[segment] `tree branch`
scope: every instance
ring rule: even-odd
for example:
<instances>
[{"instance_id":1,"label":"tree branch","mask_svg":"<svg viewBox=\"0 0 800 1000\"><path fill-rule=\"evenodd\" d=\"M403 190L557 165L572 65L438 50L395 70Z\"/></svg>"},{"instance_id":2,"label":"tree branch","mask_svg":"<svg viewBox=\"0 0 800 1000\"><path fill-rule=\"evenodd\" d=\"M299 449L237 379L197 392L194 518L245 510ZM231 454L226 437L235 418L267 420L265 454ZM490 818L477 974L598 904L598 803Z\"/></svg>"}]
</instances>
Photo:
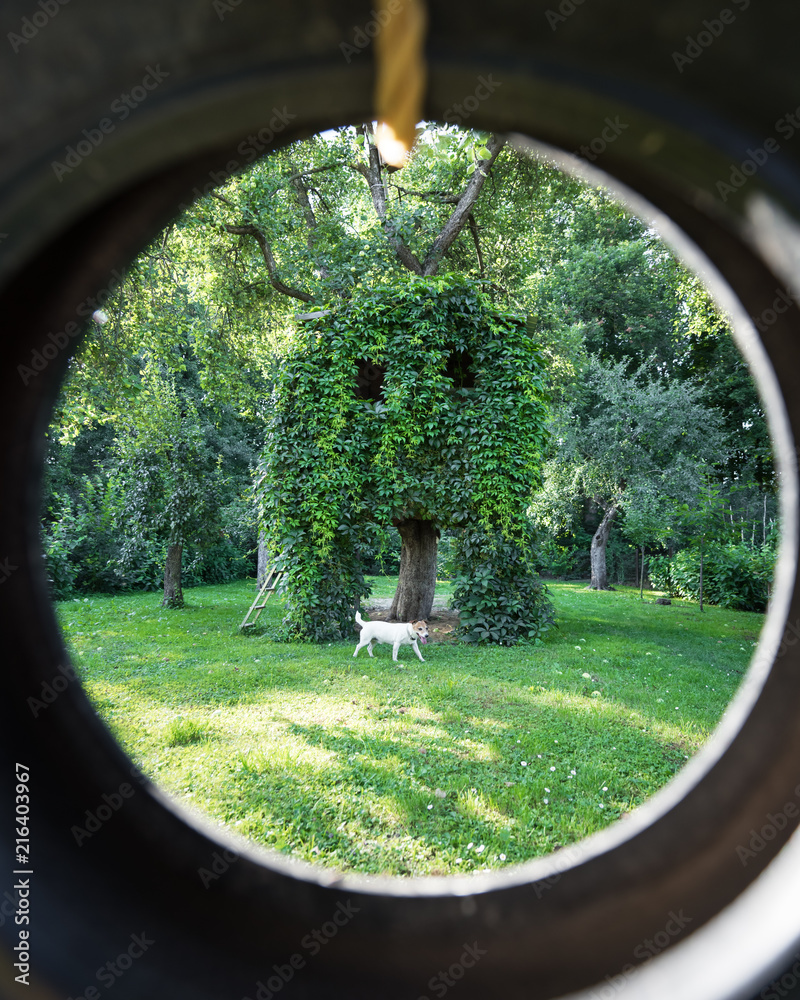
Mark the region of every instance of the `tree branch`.
<instances>
[{"instance_id":1,"label":"tree branch","mask_svg":"<svg viewBox=\"0 0 800 1000\"><path fill-rule=\"evenodd\" d=\"M479 232L477 224L473 214L471 212L468 217L468 221L473 240L476 250L480 271L481 278L485 277L485 269L483 257L479 240Z\"/></svg>"},{"instance_id":2,"label":"tree branch","mask_svg":"<svg viewBox=\"0 0 800 1000\"><path fill-rule=\"evenodd\" d=\"M384 228L397 257L407 269L417 274L423 274L422 265L410 249L395 232L391 220L387 219L386 202L386 190L381 169L380 155L374 143L370 138L372 134L372 124L357 127L357 132L363 136L368 155L368 163L358 162L350 166L362 175L369 186L375 211Z\"/></svg>"},{"instance_id":3,"label":"tree branch","mask_svg":"<svg viewBox=\"0 0 800 1000\"><path fill-rule=\"evenodd\" d=\"M426 277L436 274L442 259L463 228L479 195L485 181L500 152L506 143L505 138L492 135L486 145L491 157L477 166L470 179L455 209L431 247L422 265L422 272Z\"/></svg>"},{"instance_id":4,"label":"tree branch","mask_svg":"<svg viewBox=\"0 0 800 1000\"><path fill-rule=\"evenodd\" d=\"M417 191L405 188L397 184L393 184L396 190L411 197L416 197L425 200L436 200L442 204L457 204L459 200L459 196L455 195L450 192L434 190L428 191Z\"/></svg>"},{"instance_id":5,"label":"tree branch","mask_svg":"<svg viewBox=\"0 0 800 1000\"><path fill-rule=\"evenodd\" d=\"M224 228L228 232L235 235L248 235L253 237L258 244L265 262L271 285L279 292L307 303L313 302L314 298L308 293L285 284L278 276L278 268L268 242L263 232L253 224L235 225L225 224Z\"/></svg>"},{"instance_id":6,"label":"tree branch","mask_svg":"<svg viewBox=\"0 0 800 1000\"><path fill-rule=\"evenodd\" d=\"M307 241L308 249L318 268L321 277L326 280L329 275L328 269L319 259L317 248L317 236L316 232L318 223L309 196L309 189L302 171L298 172L295 166L291 164L293 172L291 176L291 183L295 191L296 198L309 230Z\"/></svg>"}]
</instances>

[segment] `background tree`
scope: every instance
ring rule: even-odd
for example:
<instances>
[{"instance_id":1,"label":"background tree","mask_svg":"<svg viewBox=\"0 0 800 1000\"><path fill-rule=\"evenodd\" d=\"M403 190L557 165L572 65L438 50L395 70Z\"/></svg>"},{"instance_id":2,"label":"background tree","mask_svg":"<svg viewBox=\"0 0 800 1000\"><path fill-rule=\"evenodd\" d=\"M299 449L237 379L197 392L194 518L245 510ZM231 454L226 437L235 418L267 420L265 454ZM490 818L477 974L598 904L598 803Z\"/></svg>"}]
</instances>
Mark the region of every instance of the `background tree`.
<instances>
[{"instance_id":1,"label":"background tree","mask_svg":"<svg viewBox=\"0 0 800 1000\"><path fill-rule=\"evenodd\" d=\"M654 482L645 481L636 483L631 492L623 498L625 536L640 549L639 570L640 600L643 596L645 572L645 547L649 544L665 544L675 533L675 511L666 500L663 490L659 490Z\"/></svg>"},{"instance_id":2,"label":"background tree","mask_svg":"<svg viewBox=\"0 0 800 1000\"><path fill-rule=\"evenodd\" d=\"M700 477L696 494L691 503L681 503L676 508L675 513L689 540L690 546L699 552L699 610L703 612L703 602L704 588L703 575L705 547L711 539L719 540L726 532L724 513L725 500L707 468L700 466L698 470Z\"/></svg>"},{"instance_id":3,"label":"background tree","mask_svg":"<svg viewBox=\"0 0 800 1000\"><path fill-rule=\"evenodd\" d=\"M166 550L162 604L167 607L183 606L182 571L184 545L191 540L199 552L208 547L221 533L220 515L222 478L220 464L204 438L196 406L186 394L180 394L171 380L163 375L151 361L143 372L141 391L119 427L118 450L121 463L127 472L125 495L128 521L133 530L128 536L129 544L138 545L149 537L163 543Z\"/></svg>"},{"instance_id":4,"label":"background tree","mask_svg":"<svg viewBox=\"0 0 800 1000\"><path fill-rule=\"evenodd\" d=\"M232 324L231 301L236 299L246 317L252 320L258 306L235 287L217 299L218 285L230 279L231 261L215 260L197 234L178 224L168 229L136 262L105 307L105 321L90 324L57 407L47 462L45 540L56 594L63 597L74 588L108 589L130 586L154 587L156 574L167 581L167 599L180 600L180 579L175 577L175 593L170 582L188 543L190 579L229 579L246 571L255 533L255 517L247 497L263 431L267 376L273 361L269 346L250 353L247 343L253 332Z\"/></svg>"},{"instance_id":5,"label":"background tree","mask_svg":"<svg viewBox=\"0 0 800 1000\"><path fill-rule=\"evenodd\" d=\"M656 487L664 491L664 497L690 494L696 484L698 463L719 457L723 442L720 416L702 404L699 389L691 384L657 379L652 362L644 364L628 375L629 361L605 362L590 356L575 385L572 404L563 407L555 427L559 450L546 471L562 489L569 484L574 493L588 498L603 512L591 544L591 589L608 589L606 548L612 525L620 512ZM553 488L544 490L533 508L541 523L556 523L565 506L551 503Z\"/></svg>"}]
</instances>

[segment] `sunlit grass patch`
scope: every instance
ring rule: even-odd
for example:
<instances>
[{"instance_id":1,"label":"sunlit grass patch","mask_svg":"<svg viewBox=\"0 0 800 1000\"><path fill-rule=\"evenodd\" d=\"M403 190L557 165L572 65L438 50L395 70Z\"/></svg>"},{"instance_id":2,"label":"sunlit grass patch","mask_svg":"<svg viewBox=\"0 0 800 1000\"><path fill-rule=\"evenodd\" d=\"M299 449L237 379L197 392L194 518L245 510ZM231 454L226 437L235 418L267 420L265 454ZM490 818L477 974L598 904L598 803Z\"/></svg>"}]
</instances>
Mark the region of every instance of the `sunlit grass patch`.
<instances>
[{"instance_id":1,"label":"sunlit grass patch","mask_svg":"<svg viewBox=\"0 0 800 1000\"><path fill-rule=\"evenodd\" d=\"M382 646L373 659L352 660L355 641L323 645L275 643L262 634L240 633L237 627L253 598L253 586L241 583L189 590L184 610L165 612L152 594L62 602L58 612L83 682L99 712L133 760L169 792L211 815L218 823L266 847L341 870L400 875L466 873L516 863L572 843L629 813L670 780L711 734L742 678L761 624L761 616L708 608L702 613L686 601L658 607L631 589L597 594L576 583L551 586L559 621L541 646L498 648L429 642L423 664L410 657L401 669ZM280 621L281 602L271 600L264 614L267 624Z\"/></svg>"}]
</instances>

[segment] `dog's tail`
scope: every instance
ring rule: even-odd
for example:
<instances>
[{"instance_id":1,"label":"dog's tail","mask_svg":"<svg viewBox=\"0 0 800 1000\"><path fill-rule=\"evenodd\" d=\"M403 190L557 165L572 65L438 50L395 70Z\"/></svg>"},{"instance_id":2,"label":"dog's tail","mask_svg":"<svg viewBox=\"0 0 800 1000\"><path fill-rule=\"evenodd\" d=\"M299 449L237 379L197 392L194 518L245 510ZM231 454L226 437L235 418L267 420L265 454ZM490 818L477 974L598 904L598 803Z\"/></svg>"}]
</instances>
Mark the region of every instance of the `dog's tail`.
<instances>
[{"instance_id":1,"label":"dog's tail","mask_svg":"<svg viewBox=\"0 0 800 1000\"><path fill-rule=\"evenodd\" d=\"M365 624L359 612L357 611L355 615L355 620L358 624L362 626Z\"/></svg>"}]
</instances>

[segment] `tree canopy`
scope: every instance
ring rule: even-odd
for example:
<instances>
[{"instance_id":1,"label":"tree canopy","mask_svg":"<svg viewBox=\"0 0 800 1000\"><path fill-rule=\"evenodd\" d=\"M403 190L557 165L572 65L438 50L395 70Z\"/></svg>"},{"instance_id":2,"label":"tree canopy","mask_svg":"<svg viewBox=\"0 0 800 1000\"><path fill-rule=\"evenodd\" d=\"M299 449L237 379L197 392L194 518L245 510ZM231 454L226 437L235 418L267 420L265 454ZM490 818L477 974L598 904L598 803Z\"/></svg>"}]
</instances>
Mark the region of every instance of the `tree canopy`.
<instances>
[{"instance_id":1,"label":"tree canopy","mask_svg":"<svg viewBox=\"0 0 800 1000\"><path fill-rule=\"evenodd\" d=\"M505 137L434 125L426 126L407 166L398 171L381 162L369 123L302 140L263 158L189 207L134 263L105 308L108 323L92 323L57 411L51 460L50 529L55 540L61 511L75 511L80 498L108 496L108 504L133 503L134 468L145 456L162 496L193 481L169 466L181 451L175 441L203 438L191 462L209 449L209 474L195 478L197 505L207 479L221 483L220 525L233 504L247 506L247 472L273 415L273 388L308 330L298 315L330 310L339 315L374 296L433 278L477 282L491 309L529 318L527 332L546 368L551 419L545 479L531 509L550 511L540 524L539 563L547 570L553 545L571 553L574 567L610 509L621 544L641 544L650 511L694 502L657 443L672 440L688 485L694 463L705 462L731 531L766 542L775 512L775 481L763 408L723 315L697 277L686 270L653 230L600 189L581 184L544 160L521 155ZM612 435L631 423L636 394L653 403L666 396L657 433L645 435L624 442L636 471L623 474ZM157 382L161 393L175 393L174 443L158 447L145 405ZM686 544L686 528L666 517L651 529L653 544ZM691 424L703 407L715 434L693 453ZM142 508L152 525L165 523L167 506ZM168 545L166 532L152 529L141 545ZM186 537L203 546L210 535L186 523ZM138 428L125 418L127 412L141 414ZM133 533L122 548L137 548ZM657 449L645 456L645 439Z\"/></svg>"}]
</instances>

